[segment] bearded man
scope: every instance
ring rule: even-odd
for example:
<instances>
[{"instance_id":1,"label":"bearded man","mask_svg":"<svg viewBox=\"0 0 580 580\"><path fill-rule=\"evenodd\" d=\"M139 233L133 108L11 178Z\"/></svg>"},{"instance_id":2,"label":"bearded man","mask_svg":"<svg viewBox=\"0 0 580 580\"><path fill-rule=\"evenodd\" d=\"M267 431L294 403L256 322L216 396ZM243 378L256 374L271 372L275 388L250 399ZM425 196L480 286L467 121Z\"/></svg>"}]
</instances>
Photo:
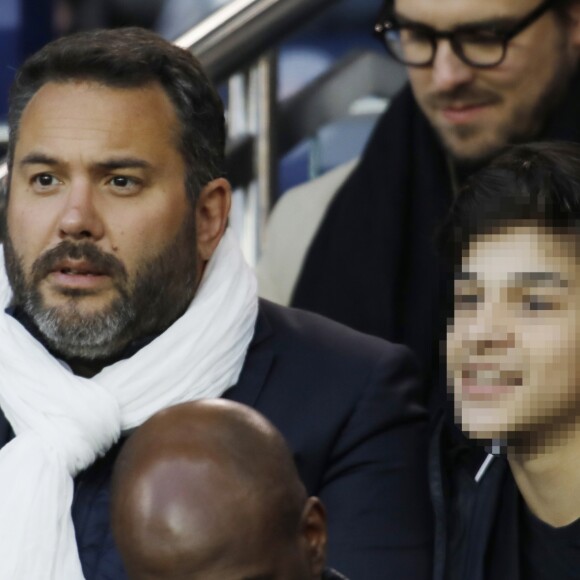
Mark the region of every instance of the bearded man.
<instances>
[{"instance_id":1,"label":"bearded man","mask_svg":"<svg viewBox=\"0 0 580 580\"><path fill-rule=\"evenodd\" d=\"M301 312L282 309L257 298L256 281L227 225L232 190L224 175L224 115L220 99L193 56L143 29L120 29L79 34L55 41L30 58L18 73L10 97L10 132L4 266L0 270L0 410L0 534L0 578L35 580L126 579L110 530L108 505L111 469L125 435L167 405L197 399L226 397L257 408L277 426L289 443L308 494L320 496L333 515L329 525L329 564L358 579L380 579L388 569L398 578L427 578L430 562L430 515L423 462L425 413L419 402L416 368L408 351Z\"/></svg>"}]
</instances>

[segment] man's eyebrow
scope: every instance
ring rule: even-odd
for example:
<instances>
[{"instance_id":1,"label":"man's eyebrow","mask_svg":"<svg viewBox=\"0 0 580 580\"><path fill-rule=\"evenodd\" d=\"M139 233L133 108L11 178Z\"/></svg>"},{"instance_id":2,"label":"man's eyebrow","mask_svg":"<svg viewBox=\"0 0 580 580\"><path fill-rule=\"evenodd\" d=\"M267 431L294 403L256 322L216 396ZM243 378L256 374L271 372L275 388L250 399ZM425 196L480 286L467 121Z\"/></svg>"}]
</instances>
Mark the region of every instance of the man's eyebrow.
<instances>
[{"instance_id":1,"label":"man's eyebrow","mask_svg":"<svg viewBox=\"0 0 580 580\"><path fill-rule=\"evenodd\" d=\"M139 158L129 157L118 157L109 159L95 163L95 167L106 170L111 170L129 168L138 168L149 169L153 167L149 162ZM61 163L59 160L46 154L38 152L33 152L28 154L20 160L19 165L21 166L37 164L55 166Z\"/></svg>"},{"instance_id":2,"label":"man's eyebrow","mask_svg":"<svg viewBox=\"0 0 580 580\"><path fill-rule=\"evenodd\" d=\"M514 282L521 283L531 286L548 286L552 287L567 288L570 283L557 272L538 271L536 272L523 272L514 274Z\"/></svg>"},{"instance_id":3,"label":"man's eyebrow","mask_svg":"<svg viewBox=\"0 0 580 580\"><path fill-rule=\"evenodd\" d=\"M452 32L471 31L475 29L502 29L518 22L518 18L514 16L512 17L506 16L504 17L492 17L480 20L472 21L457 25L443 30L446 32ZM395 12L394 17L397 22L402 25L421 27L436 30L438 29L427 23L421 21L417 21Z\"/></svg>"},{"instance_id":4,"label":"man's eyebrow","mask_svg":"<svg viewBox=\"0 0 580 580\"><path fill-rule=\"evenodd\" d=\"M469 22L464 24L460 24L453 28L453 31L458 32L470 31L483 29L490 30L502 30L508 28L518 23L520 19L517 17L511 17L507 16L503 17L490 18L483 20Z\"/></svg>"},{"instance_id":5,"label":"man's eyebrow","mask_svg":"<svg viewBox=\"0 0 580 580\"><path fill-rule=\"evenodd\" d=\"M120 157L118 158L113 158L103 161L95 163L95 167L106 170L112 170L133 168L152 169L152 164L140 158L128 157Z\"/></svg>"},{"instance_id":6,"label":"man's eyebrow","mask_svg":"<svg viewBox=\"0 0 580 580\"><path fill-rule=\"evenodd\" d=\"M52 166L58 165L59 161L55 158L45 154L37 152L31 152L25 156L20 160L19 165L22 166L36 164L40 164Z\"/></svg>"},{"instance_id":7,"label":"man's eyebrow","mask_svg":"<svg viewBox=\"0 0 580 580\"><path fill-rule=\"evenodd\" d=\"M400 24L403 25L416 26L421 27L430 28L434 29L435 28L426 23L414 20L394 11L392 15L395 21Z\"/></svg>"}]
</instances>

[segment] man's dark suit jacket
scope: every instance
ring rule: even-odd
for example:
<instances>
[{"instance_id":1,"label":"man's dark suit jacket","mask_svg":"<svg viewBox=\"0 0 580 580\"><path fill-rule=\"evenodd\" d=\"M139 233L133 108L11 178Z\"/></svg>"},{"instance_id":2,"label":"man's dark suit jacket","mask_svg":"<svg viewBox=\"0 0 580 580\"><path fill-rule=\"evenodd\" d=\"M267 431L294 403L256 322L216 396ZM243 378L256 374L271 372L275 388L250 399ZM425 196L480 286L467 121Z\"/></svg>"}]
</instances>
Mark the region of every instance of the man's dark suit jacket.
<instances>
[{"instance_id":1,"label":"man's dark suit jacket","mask_svg":"<svg viewBox=\"0 0 580 580\"><path fill-rule=\"evenodd\" d=\"M293 451L299 471L309 493L320 497L327 507L329 523L329 564L353 580L420 580L429 578L431 559L431 516L427 489L425 437L426 414L418 398L419 388L414 359L406 349L354 331L318 316L261 301L256 329L238 384L227 391L224 396L251 406L264 414L280 429ZM118 580L126 578L112 539L109 526L109 489L111 469L121 443L76 478L72 512L86 580ZM0 444L5 444L12 435L5 418L0 416Z\"/></svg>"}]
</instances>

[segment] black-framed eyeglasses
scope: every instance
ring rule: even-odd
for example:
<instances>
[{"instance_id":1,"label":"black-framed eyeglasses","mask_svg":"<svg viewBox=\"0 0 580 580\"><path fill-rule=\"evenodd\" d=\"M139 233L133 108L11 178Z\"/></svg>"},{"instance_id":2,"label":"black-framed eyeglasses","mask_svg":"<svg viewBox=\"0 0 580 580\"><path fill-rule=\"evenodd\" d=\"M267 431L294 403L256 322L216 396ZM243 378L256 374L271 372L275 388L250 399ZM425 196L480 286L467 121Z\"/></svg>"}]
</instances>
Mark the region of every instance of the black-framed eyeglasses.
<instances>
[{"instance_id":1,"label":"black-framed eyeglasses","mask_svg":"<svg viewBox=\"0 0 580 580\"><path fill-rule=\"evenodd\" d=\"M505 58L509 42L517 35L538 19L553 6L555 0L545 0L540 5L516 23L507 27L499 25L473 24L461 25L449 31L439 31L427 25L404 22L394 16L382 17L375 26L374 32L381 40L389 53L398 61L408 66L419 67L428 67L433 64L439 39L448 40L454 52L464 63L477 68L491 68L499 65Z\"/></svg>"}]
</instances>

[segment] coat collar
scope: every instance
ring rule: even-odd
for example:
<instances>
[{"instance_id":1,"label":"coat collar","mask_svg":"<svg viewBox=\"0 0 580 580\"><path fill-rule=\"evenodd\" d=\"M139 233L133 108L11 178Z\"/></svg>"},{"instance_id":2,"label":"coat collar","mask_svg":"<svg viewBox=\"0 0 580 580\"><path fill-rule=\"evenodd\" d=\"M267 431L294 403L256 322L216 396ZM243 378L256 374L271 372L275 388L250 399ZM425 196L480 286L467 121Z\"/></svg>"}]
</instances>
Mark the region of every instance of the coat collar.
<instances>
[{"instance_id":1,"label":"coat collar","mask_svg":"<svg viewBox=\"0 0 580 580\"><path fill-rule=\"evenodd\" d=\"M476 484L475 475L486 456L485 450L462 435L458 429L441 416L435 426L430 446L429 469L430 489L435 515L436 527L435 531L434 580L441 580L448 577L476 580L516 580L520 577L519 566L518 493L505 457L497 457L491 464L484 477Z\"/></svg>"},{"instance_id":2,"label":"coat collar","mask_svg":"<svg viewBox=\"0 0 580 580\"><path fill-rule=\"evenodd\" d=\"M267 301L260 300L254 335L247 352L246 359L239 378L237 384L225 392L223 397L254 407L274 361L274 351L271 339L274 333L267 311L270 307Z\"/></svg>"}]
</instances>

